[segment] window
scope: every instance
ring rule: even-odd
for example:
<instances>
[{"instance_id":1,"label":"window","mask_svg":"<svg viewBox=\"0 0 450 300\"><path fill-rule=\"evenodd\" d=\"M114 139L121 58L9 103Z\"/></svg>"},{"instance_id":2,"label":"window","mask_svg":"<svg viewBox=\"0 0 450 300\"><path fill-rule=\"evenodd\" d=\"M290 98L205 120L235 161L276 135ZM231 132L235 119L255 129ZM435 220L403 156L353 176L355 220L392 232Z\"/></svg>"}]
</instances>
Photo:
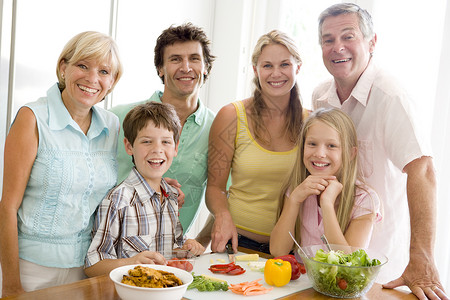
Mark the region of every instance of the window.
<instances>
[{"instance_id":1,"label":"window","mask_svg":"<svg viewBox=\"0 0 450 300\"><path fill-rule=\"evenodd\" d=\"M75 35L83 31L92 30L99 31L107 34L109 30L110 0L91 1L87 0L80 0L75 2L65 1L40 0L41 1L26 0L17 2L17 26L15 40L15 71L14 78L15 82L12 115L13 119L17 111L25 103L37 100L40 96L45 96L47 90L57 82L56 71L57 60L65 44Z\"/></svg>"},{"instance_id":2,"label":"window","mask_svg":"<svg viewBox=\"0 0 450 300\"><path fill-rule=\"evenodd\" d=\"M321 53L321 49L318 39L318 19L319 15L323 10L336 2L331 0L316 1L282 0L280 11L284 13L280 17L280 22L279 29L287 33L298 42L299 49L302 60L302 65L297 79L302 97L303 105L305 108L312 109L311 98L314 88L322 81L330 77L330 76L323 64Z\"/></svg>"}]
</instances>

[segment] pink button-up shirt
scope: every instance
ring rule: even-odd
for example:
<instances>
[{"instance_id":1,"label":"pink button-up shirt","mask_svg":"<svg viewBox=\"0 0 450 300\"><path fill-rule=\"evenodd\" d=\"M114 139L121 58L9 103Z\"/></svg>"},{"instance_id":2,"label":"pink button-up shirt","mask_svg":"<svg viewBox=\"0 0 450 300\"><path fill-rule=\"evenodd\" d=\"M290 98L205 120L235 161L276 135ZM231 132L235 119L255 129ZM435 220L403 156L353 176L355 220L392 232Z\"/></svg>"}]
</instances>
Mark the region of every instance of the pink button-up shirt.
<instances>
[{"instance_id":1,"label":"pink button-up shirt","mask_svg":"<svg viewBox=\"0 0 450 300\"><path fill-rule=\"evenodd\" d=\"M301 242L302 246L317 245L322 244L321 237L324 233L324 228L321 208L318 205L318 199L316 195L311 195L303 203L301 222L302 220L301 233ZM355 202L352 210L351 219L352 220L367 214L375 213L375 223L381 221L382 217L380 207L380 201L378 196L375 191L365 186L366 191L358 188L355 197ZM365 245L366 248L369 245Z\"/></svg>"}]
</instances>

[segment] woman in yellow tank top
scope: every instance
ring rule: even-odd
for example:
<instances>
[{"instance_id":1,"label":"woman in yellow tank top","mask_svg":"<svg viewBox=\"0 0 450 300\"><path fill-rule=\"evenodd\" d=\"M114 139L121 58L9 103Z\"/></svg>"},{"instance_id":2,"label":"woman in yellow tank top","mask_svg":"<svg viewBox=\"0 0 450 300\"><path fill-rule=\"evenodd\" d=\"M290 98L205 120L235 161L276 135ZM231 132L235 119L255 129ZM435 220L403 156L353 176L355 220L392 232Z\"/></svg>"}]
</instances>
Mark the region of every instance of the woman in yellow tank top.
<instances>
[{"instance_id":1,"label":"woman in yellow tank top","mask_svg":"<svg viewBox=\"0 0 450 300\"><path fill-rule=\"evenodd\" d=\"M297 142L303 118L303 110L296 80L301 64L301 60L295 43L285 34L276 29L260 37L252 55L252 63L255 76L254 81L255 88L252 97L226 105L218 113L212 125L209 140L208 177L206 196L206 205L215 218L211 233L212 241L212 251L223 252L228 241L232 240L233 248L236 252L239 240L239 245L269 253L268 243L271 231L275 225L280 192L284 179L290 172L296 156ZM231 170L232 184L227 192L226 186Z\"/></svg>"}]
</instances>

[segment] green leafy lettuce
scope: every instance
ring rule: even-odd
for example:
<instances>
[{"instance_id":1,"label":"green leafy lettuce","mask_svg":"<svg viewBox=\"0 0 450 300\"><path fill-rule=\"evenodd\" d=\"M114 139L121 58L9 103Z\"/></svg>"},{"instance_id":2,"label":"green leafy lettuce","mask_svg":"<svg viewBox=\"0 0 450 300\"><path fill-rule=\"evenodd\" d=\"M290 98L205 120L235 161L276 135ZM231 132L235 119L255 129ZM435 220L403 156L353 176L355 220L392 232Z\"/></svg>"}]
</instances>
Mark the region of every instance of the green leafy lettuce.
<instances>
[{"instance_id":1,"label":"green leafy lettuce","mask_svg":"<svg viewBox=\"0 0 450 300\"><path fill-rule=\"evenodd\" d=\"M370 259L367 254L363 249L358 250L350 254L346 254L341 251L334 251L326 252L319 248L312 260L309 259L304 262L308 270L308 275L314 283L317 290L327 295L338 296L353 297L359 295L366 287L370 288L372 281L380 269L377 266L381 264L378 259ZM314 261L320 262L325 264L315 263Z\"/></svg>"}]
</instances>

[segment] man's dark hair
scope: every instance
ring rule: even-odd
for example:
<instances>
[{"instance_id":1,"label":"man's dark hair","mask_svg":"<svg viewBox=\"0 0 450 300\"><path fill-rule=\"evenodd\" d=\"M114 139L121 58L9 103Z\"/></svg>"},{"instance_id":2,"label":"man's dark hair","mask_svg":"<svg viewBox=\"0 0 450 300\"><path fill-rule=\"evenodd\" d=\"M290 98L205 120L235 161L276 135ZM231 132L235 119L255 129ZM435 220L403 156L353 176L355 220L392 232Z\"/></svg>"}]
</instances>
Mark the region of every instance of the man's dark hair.
<instances>
[{"instance_id":1,"label":"man's dark hair","mask_svg":"<svg viewBox=\"0 0 450 300\"><path fill-rule=\"evenodd\" d=\"M178 26L173 25L163 31L159 37L158 37L154 51L154 62L158 76L159 76L159 70L163 67L164 59L164 51L167 46L172 45L177 42L181 42L196 41L200 42L203 52L203 57L206 69L206 74L204 74L204 81L206 80L209 74L212 67L213 62L216 58L211 53L210 46L211 42L207 37L204 31L199 27L195 26L191 23L185 23ZM164 84L164 76L162 76L161 79Z\"/></svg>"}]
</instances>

